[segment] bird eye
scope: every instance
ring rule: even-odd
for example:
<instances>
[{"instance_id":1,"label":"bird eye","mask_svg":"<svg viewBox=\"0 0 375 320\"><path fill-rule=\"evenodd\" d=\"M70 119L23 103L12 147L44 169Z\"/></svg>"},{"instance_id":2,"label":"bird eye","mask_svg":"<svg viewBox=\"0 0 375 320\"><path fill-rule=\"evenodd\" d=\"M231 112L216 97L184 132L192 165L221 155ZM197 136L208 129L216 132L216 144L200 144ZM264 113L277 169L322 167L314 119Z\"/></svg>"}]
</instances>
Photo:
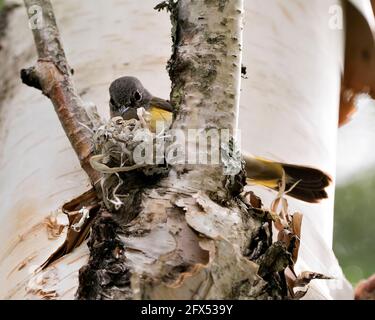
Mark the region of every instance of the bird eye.
<instances>
[{"instance_id":1,"label":"bird eye","mask_svg":"<svg viewBox=\"0 0 375 320\"><path fill-rule=\"evenodd\" d=\"M110 99L110 104L113 109L116 107L115 101L114 101L112 97Z\"/></svg>"},{"instance_id":2,"label":"bird eye","mask_svg":"<svg viewBox=\"0 0 375 320\"><path fill-rule=\"evenodd\" d=\"M134 98L136 101L140 101L142 99L142 95L141 94L137 89L134 93Z\"/></svg>"}]
</instances>

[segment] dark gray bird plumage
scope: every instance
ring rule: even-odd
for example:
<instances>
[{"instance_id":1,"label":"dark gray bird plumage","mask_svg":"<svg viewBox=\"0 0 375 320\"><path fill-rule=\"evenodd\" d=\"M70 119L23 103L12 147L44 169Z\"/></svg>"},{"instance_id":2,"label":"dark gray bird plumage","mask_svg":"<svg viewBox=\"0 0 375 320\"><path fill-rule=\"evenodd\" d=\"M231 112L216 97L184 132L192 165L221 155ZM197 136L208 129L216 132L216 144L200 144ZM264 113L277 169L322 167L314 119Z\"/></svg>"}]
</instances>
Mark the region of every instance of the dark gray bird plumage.
<instances>
[{"instance_id":1,"label":"dark gray bird plumage","mask_svg":"<svg viewBox=\"0 0 375 320\"><path fill-rule=\"evenodd\" d=\"M148 107L153 96L144 88L142 84L137 78L128 76L124 76L117 79L112 82L109 89L110 97L110 111L111 117L118 116L123 116L125 120L137 118L137 108L143 107L147 110Z\"/></svg>"}]
</instances>

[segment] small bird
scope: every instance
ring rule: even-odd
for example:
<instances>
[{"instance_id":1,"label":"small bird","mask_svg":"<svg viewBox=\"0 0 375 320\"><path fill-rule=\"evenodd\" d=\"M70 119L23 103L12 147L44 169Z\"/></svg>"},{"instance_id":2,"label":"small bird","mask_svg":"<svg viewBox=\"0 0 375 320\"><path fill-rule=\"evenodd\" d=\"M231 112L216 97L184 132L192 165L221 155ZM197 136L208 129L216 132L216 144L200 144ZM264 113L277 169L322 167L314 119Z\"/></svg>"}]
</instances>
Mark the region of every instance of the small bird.
<instances>
[{"instance_id":1,"label":"small bird","mask_svg":"<svg viewBox=\"0 0 375 320\"><path fill-rule=\"evenodd\" d=\"M140 81L134 77L124 76L113 81L110 86L109 90L110 96L110 117L121 116L126 120L138 118L137 109L142 107L151 114L151 120L150 127L151 131L156 131L156 121L162 121L166 123L166 127L168 127L172 124L173 110L171 105L168 101L153 96L149 91L145 89Z\"/></svg>"},{"instance_id":2,"label":"small bird","mask_svg":"<svg viewBox=\"0 0 375 320\"><path fill-rule=\"evenodd\" d=\"M288 195L303 201L312 203L316 203L328 197L327 193L325 189L331 182L331 177L320 170L315 168L277 162L246 154L242 154L246 164L247 182L263 186L278 191L283 179L285 183L285 190ZM172 121L172 115L173 109L170 103L166 100L155 97L148 91L143 86L137 78L125 76L117 79L112 82L109 89L110 97L110 113L111 117L120 116L126 120L138 118L137 109L142 107L151 114L151 131L155 131L155 123L158 121L164 121L169 128Z\"/></svg>"}]
</instances>

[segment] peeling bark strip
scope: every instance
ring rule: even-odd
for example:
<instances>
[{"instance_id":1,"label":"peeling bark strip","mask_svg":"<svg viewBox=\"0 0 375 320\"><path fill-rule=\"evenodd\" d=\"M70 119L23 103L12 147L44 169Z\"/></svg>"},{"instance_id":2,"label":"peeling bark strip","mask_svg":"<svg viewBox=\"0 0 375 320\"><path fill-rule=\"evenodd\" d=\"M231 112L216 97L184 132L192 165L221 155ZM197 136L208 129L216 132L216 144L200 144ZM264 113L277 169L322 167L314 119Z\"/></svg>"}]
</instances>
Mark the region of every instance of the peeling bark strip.
<instances>
[{"instance_id":1,"label":"peeling bark strip","mask_svg":"<svg viewBox=\"0 0 375 320\"><path fill-rule=\"evenodd\" d=\"M28 69L21 70L21 77L23 82L28 85L41 90L51 101L68 138L79 159L81 166L90 178L92 184L95 184L100 178L99 173L92 168L89 162L90 157L93 155L93 146L90 132L82 124L90 127L90 121L84 107L84 103L75 90L71 76L71 70L67 62L59 34L54 15L52 6L50 0L24 0L25 5L30 19L33 17L34 11L29 9L35 6L39 6L43 15L43 22L32 30L39 58L35 66Z\"/></svg>"}]
</instances>

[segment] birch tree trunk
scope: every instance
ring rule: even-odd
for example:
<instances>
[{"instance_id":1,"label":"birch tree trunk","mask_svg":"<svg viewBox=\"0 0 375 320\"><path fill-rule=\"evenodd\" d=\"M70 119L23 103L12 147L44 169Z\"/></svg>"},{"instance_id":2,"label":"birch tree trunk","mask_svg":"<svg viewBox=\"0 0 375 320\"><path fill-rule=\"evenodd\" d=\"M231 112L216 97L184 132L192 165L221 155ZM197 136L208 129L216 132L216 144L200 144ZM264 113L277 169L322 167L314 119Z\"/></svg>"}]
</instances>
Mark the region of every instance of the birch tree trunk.
<instances>
[{"instance_id":1,"label":"birch tree trunk","mask_svg":"<svg viewBox=\"0 0 375 320\"><path fill-rule=\"evenodd\" d=\"M1 105L1 164L0 181L10 181L0 185L1 240L3 244L0 253L0 297L10 299L39 298L73 299L78 287L78 270L88 262L89 252L85 243L44 270L34 272L65 239L66 231L60 225L65 218L59 211L61 205L89 189L89 181L82 171L49 101L38 92L19 83L17 72L35 61L35 52L23 7L13 10L0 58L7 66L4 81L8 89ZM249 255L250 240L260 225L259 221L246 215L244 208L232 202L223 206L212 201L212 191L219 191L221 199L234 197L223 185L220 168L198 168L175 166L166 179L142 193L142 210L125 233L117 237L119 248L125 243L125 255L116 269L123 277L117 287L91 288L81 286L78 291L79 298L254 298L264 293L265 284L257 275L257 266L243 255ZM273 159L318 166L332 173L334 169L334 123L337 119L337 96L342 60L342 33L324 30L327 7L316 2L282 2L274 0L267 8L261 1L245 1L246 21L244 39L244 62L249 74L242 86L241 110L246 110L239 120L243 136L255 138L244 141L243 146L251 152ZM94 6L88 1L53 1L54 7L69 62L75 70L75 82L82 97L97 104L101 114L107 118L108 85L115 77L135 74L156 95L168 97L169 83L164 67L170 54L170 28L167 14L153 12L152 7L159 1L101 1ZM181 76L171 73L174 83L172 99L181 107L174 128L209 128L213 123L219 128L235 129L238 103L240 55L237 46L241 40L239 25L231 21L225 26L214 23L223 20L224 15L238 17L239 0L229 2L221 12L213 1L207 1L208 7L182 0L180 19L191 22L188 27L208 28L212 33L226 27L230 32L223 42L184 30L190 37L181 40L184 50L178 53L184 63ZM310 298L334 298L351 297L351 292L331 251L332 223L332 199L318 208L291 201L291 207L306 214L302 234L301 270L319 271L329 275L331 269L338 280L333 286L323 283L315 288ZM198 80L206 78L212 87L227 88L214 95ZM226 44L234 51L229 59L221 57L220 46ZM259 189L254 189L268 206L274 196ZM205 57L213 54L218 62L211 66L215 72L213 78ZM80 275L89 277L97 271L89 263ZM114 226L104 218L95 232ZM193 54L199 49L203 53L202 66ZM309 141L309 152L302 152L300 146ZM285 65L295 66L289 75L284 73ZM302 135L294 136L289 130L304 130ZM198 74L189 73L191 66L203 71ZM305 117L312 120L311 125L298 121ZM276 132L272 141L267 139L269 131ZM329 140L325 139L326 132L333 132ZM218 277L218 272L225 270L225 277ZM327 70L324 78L317 70ZM217 46L213 52L208 40ZM217 102L219 107L214 109L212 102ZM243 283L233 291L233 285ZM321 109L330 110L327 116ZM233 35L233 42L225 42ZM300 52L294 48L297 42ZM290 143L285 147L285 138Z\"/></svg>"},{"instance_id":2,"label":"birch tree trunk","mask_svg":"<svg viewBox=\"0 0 375 320\"><path fill-rule=\"evenodd\" d=\"M239 197L244 181L244 173L240 166L239 173L233 176L223 176L223 166L227 163L213 165L187 164L183 161L171 166L168 176L141 190L141 202L129 204L137 207L137 217L125 226L121 231L104 218L94 225L90 243L91 257L88 265L80 271L81 284L77 294L79 299L209 299L239 298L243 295L253 299L266 293L261 278L257 276L258 265L248 259L251 240L259 226ZM172 84L172 103L178 111L173 126L174 130L180 129L183 136L176 148L184 147L186 138L187 153L195 148L197 136L188 134L188 129L198 129L201 134L212 128L234 131L238 112L241 71L241 50L243 1L239 0L221 3L214 1L199 2L184 0L168 4L172 15L174 50L169 65ZM114 260L112 256L106 256L102 247L106 247L109 239L104 236L110 232L117 235L118 246L124 250L124 257ZM136 182L130 188L138 187Z\"/></svg>"}]
</instances>

